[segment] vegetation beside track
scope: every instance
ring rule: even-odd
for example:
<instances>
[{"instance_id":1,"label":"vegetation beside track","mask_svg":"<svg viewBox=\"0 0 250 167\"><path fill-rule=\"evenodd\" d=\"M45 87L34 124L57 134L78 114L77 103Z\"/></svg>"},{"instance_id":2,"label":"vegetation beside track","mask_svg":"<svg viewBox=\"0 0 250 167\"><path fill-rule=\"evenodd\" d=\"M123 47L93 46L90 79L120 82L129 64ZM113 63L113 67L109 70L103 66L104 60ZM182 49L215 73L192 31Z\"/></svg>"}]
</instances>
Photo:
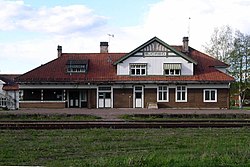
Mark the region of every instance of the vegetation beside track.
<instances>
[{"instance_id":1,"label":"vegetation beside track","mask_svg":"<svg viewBox=\"0 0 250 167\"><path fill-rule=\"evenodd\" d=\"M78 114L73 115L75 114L0 114L0 121L82 121L87 120L91 121L92 120L101 119L101 117L96 116L92 115Z\"/></svg>"},{"instance_id":2,"label":"vegetation beside track","mask_svg":"<svg viewBox=\"0 0 250 167\"><path fill-rule=\"evenodd\" d=\"M128 120L150 120L154 121L159 120L174 120L172 119L181 120L203 120L211 119L230 120L235 119L239 120L244 119L250 119L250 114L128 114L120 116L121 119Z\"/></svg>"},{"instance_id":3,"label":"vegetation beside track","mask_svg":"<svg viewBox=\"0 0 250 167\"><path fill-rule=\"evenodd\" d=\"M0 166L5 165L18 165L22 166L26 165L61 166L137 166L192 166L246 166L250 166L250 144L249 140L250 136L250 128L210 129L195 129L189 128L187 129L95 129L69 130L0 130Z\"/></svg>"}]
</instances>

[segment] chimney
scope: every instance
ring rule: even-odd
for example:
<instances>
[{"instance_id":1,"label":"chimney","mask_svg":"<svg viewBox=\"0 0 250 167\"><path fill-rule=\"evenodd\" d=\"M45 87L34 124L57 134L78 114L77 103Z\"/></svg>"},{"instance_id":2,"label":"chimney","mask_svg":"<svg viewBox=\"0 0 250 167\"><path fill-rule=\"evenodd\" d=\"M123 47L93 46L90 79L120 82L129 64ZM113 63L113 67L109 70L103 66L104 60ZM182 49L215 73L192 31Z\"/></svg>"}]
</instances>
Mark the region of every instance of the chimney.
<instances>
[{"instance_id":1,"label":"chimney","mask_svg":"<svg viewBox=\"0 0 250 167\"><path fill-rule=\"evenodd\" d=\"M189 44L188 46L189 38L187 37L183 37L183 49L182 47L183 52L187 53L188 51L189 53Z\"/></svg>"},{"instance_id":2,"label":"chimney","mask_svg":"<svg viewBox=\"0 0 250 167\"><path fill-rule=\"evenodd\" d=\"M58 58L61 57L62 53L62 46L58 45L57 49L58 53Z\"/></svg>"},{"instance_id":3,"label":"chimney","mask_svg":"<svg viewBox=\"0 0 250 167\"><path fill-rule=\"evenodd\" d=\"M100 42L100 53L108 53L108 45L109 47L108 43L109 42Z\"/></svg>"}]
</instances>

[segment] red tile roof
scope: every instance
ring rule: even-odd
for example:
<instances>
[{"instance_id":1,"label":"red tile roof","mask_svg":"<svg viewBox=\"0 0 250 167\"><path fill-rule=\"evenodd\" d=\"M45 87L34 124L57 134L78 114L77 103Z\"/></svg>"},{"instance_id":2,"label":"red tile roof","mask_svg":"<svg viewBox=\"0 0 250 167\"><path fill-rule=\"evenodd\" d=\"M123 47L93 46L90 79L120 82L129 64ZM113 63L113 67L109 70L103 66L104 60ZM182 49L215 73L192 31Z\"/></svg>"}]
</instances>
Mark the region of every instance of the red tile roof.
<instances>
[{"instance_id":1,"label":"red tile roof","mask_svg":"<svg viewBox=\"0 0 250 167\"><path fill-rule=\"evenodd\" d=\"M195 75L191 76L140 76L142 77L134 76L117 76L116 66L112 64L122 57L126 55L126 53L63 53L62 56L24 74L17 78L18 83L44 83L48 82L71 83L79 83L102 82L106 83L119 82L184 82L221 82L225 83L234 81L234 78L214 68L214 66L227 66L226 64L215 59L190 47L190 51L187 55L199 63L195 67ZM66 65L68 60L89 60L89 65L87 73L75 73L70 75L67 71ZM182 46L171 46L180 52L181 50Z\"/></svg>"}]
</instances>

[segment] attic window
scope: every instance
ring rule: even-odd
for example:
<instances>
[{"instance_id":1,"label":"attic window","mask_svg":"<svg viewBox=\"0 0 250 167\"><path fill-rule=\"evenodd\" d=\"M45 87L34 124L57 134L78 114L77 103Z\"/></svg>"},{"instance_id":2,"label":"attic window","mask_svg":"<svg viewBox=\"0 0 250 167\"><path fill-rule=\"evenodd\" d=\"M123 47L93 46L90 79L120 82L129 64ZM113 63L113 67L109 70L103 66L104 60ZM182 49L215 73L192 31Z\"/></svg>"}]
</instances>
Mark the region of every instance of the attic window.
<instances>
[{"instance_id":1,"label":"attic window","mask_svg":"<svg viewBox=\"0 0 250 167\"><path fill-rule=\"evenodd\" d=\"M165 75L181 75L181 64L179 63L165 63L164 66L163 65Z\"/></svg>"},{"instance_id":2,"label":"attic window","mask_svg":"<svg viewBox=\"0 0 250 167\"><path fill-rule=\"evenodd\" d=\"M67 72L70 73L86 73L88 69L88 60L68 60L66 64L67 66Z\"/></svg>"},{"instance_id":3,"label":"attic window","mask_svg":"<svg viewBox=\"0 0 250 167\"><path fill-rule=\"evenodd\" d=\"M137 63L139 64L130 64L130 75L135 76L145 76L146 74L147 68L147 64L141 63Z\"/></svg>"}]
</instances>

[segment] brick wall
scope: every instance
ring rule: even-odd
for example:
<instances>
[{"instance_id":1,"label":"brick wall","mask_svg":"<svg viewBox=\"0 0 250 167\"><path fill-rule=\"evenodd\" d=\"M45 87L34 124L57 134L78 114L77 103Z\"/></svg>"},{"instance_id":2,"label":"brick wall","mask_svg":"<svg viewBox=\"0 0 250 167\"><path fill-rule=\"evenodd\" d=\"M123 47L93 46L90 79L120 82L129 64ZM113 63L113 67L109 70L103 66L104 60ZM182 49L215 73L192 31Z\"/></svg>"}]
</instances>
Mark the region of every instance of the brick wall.
<instances>
[{"instance_id":1,"label":"brick wall","mask_svg":"<svg viewBox=\"0 0 250 167\"><path fill-rule=\"evenodd\" d=\"M21 109L22 108L65 108L65 102L27 102L23 103L25 102L20 102L19 104Z\"/></svg>"},{"instance_id":2,"label":"brick wall","mask_svg":"<svg viewBox=\"0 0 250 167\"><path fill-rule=\"evenodd\" d=\"M114 101L113 106L115 108L133 108L133 89L113 89L113 97Z\"/></svg>"},{"instance_id":3,"label":"brick wall","mask_svg":"<svg viewBox=\"0 0 250 167\"><path fill-rule=\"evenodd\" d=\"M227 89L217 89L217 102L215 103L211 102L207 103L209 102L204 103L203 100L203 89L188 89L188 93L187 102L175 102L175 89L170 87L169 92L169 102L158 102L158 107L161 108L229 108L229 90ZM129 88L125 89L113 89L113 107L116 108L133 108L133 89L127 89ZM20 108L65 108L65 103L63 102L20 102ZM148 103L151 102L157 102L157 89L155 88L151 88L149 89L144 89L144 107L146 108ZM96 93L98 92L94 89L90 89L92 90L88 90L88 102L87 107L90 108L97 108L97 98Z\"/></svg>"},{"instance_id":4,"label":"brick wall","mask_svg":"<svg viewBox=\"0 0 250 167\"><path fill-rule=\"evenodd\" d=\"M88 102L87 107L90 108L97 108L97 95L96 97L97 93L97 90L95 89L90 89L92 90L88 90L88 96L87 100Z\"/></svg>"},{"instance_id":5,"label":"brick wall","mask_svg":"<svg viewBox=\"0 0 250 167\"><path fill-rule=\"evenodd\" d=\"M188 89L187 92L188 92L187 97L187 102L175 102L175 90L176 89L172 88L170 89L169 90L169 102L158 102L158 107L161 108L229 108L229 90L227 89L217 89L217 102L203 102L203 89Z\"/></svg>"},{"instance_id":6,"label":"brick wall","mask_svg":"<svg viewBox=\"0 0 250 167\"><path fill-rule=\"evenodd\" d=\"M157 102L158 105L159 108L229 108L229 90L227 89L217 89L217 101L216 103L210 102L203 102L203 89L188 89L187 100L187 102L176 102L175 97L175 88L170 88L169 91L169 102L158 102L157 101L157 89L156 88L152 88L148 89L144 89L144 107L146 108L149 102ZM132 108L133 106L133 89L115 89L113 90L114 108ZM131 98L128 97L130 96Z\"/></svg>"},{"instance_id":7,"label":"brick wall","mask_svg":"<svg viewBox=\"0 0 250 167\"><path fill-rule=\"evenodd\" d=\"M147 108L148 104L149 103L153 102L157 102L157 89L156 89L150 88L152 89L144 89L144 107Z\"/></svg>"}]
</instances>

